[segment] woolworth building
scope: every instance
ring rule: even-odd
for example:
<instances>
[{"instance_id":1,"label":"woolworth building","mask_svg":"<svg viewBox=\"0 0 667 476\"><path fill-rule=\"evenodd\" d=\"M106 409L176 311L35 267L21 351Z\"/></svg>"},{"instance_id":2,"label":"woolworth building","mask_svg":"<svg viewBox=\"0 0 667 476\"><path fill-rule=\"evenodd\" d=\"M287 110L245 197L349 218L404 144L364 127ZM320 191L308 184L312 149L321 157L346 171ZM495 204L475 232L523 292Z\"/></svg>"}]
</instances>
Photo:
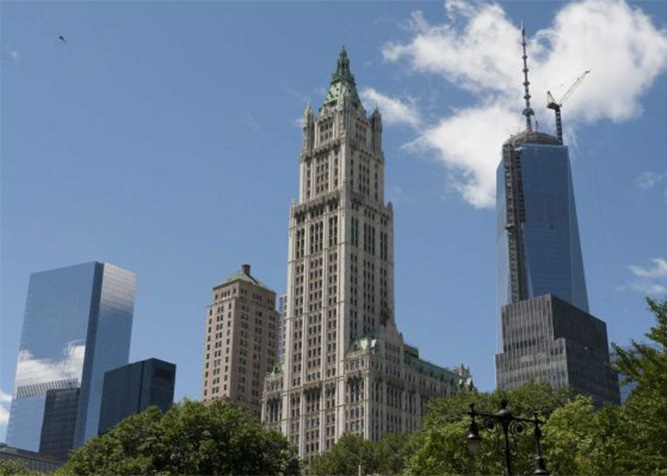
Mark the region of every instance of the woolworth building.
<instances>
[{"instance_id":1,"label":"woolworth building","mask_svg":"<svg viewBox=\"0 0 667 476\"><path fill-rule=\"evenodd\" d=\"M418 428L428 401L435 397L449 396L472 384L466 367L449 370L420 359L417 348L406 344L396 325L394 313L394 221L392 205L384 200L384 173L385 159L382 149L382 118L377 108L368 116L359 97L347 54L343 47L325 98L317 114L309 105L303 119L303 141L299 159L299 199L291 206L289 220L289 241L284 353L281 362L266 377L262 403L262 420L282 432L306 460L328 449L345 433L357 434L369 440L377 440L392 432L412 432Z\"/></svg>"}]
</instances>

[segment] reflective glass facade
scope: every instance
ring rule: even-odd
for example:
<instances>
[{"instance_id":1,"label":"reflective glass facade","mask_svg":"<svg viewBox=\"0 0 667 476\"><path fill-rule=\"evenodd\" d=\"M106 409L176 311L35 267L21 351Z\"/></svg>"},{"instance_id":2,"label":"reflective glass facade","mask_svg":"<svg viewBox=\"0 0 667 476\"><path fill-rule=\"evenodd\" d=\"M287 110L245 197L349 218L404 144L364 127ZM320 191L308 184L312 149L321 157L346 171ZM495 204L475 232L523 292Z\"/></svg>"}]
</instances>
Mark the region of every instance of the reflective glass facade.
<instances>
[{"instance_id":1,"label":"reflective glass facade","mask_svg":"<svg viewBox=\"0 0 667 476\"><path fill-rule=\"evenodd\" d=\"M503 160L497 170L497 244L498 266L498 307L525 299L551 293L585 311L589 310L568 150L546 134L526 133L508 140L503 149Z\"/></svg>"},{"instance_id":2,"label":"reflective glass facade","mask_svg":"<svg viewBox=\"0 0 667 476\"><path fill-rule=\"evenodd\" d=\"M46 432L42 439L46 410L71 431L75 431L75 435L56 435L63 441L70 437L78 445L96 434L103 376L105 371L126 364L128 360L134 298L135 274L112 265L93 262L31 274L16 372L13 398L7 433L7 444L34 452L50 445ZM72 411L72 400L76 393L51 393L51 398L47 397L49 390L80 389L77 396L77 412ZM76 418L75 422L64 422L63 418Z\"/></svg>"},{"instance_id":3,"label":"reflective glass facade","mask_svg":"<svg viewBox=\"0 0 667 476\"><path fill-rule=\"evenodd\" d=\"M598 404L605 402L620 403L618 380L616 374L609 369L609 356L606 325L603 321L552 295L544 295L502 307L502 351L496 355L496 388L507 390L518 388L531 381L546 381L555 387L572 387L577 393L592 396Z\"/></svg>"}]
</instances>

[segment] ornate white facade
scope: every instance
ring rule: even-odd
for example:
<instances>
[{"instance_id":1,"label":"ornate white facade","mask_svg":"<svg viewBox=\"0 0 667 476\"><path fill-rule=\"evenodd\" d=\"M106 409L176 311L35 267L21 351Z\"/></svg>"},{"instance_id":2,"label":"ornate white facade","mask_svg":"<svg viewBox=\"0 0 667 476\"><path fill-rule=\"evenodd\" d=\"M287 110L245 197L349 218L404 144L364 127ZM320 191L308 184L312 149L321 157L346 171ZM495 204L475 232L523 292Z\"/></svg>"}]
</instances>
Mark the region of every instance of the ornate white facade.
<instances>
[{"instance_id":1,"label":"ornate white facade","mask_svg":"<svg viewBox=\"0 0 667 476\"><path fill-rule=\"evenodd\" d=\"M394 316L393 207L384 202L384 156L382 150L382 121L378 109L368 117L359 98L344 48L319 115L308 106L303 121L303 144L300 156L300 176L299 199L290 209L288 280L285 320L285 338L283 363L266 377L261 418L271 426L280 430L299 450L299 454L307 459L329 448L344 433L353 433L375 441L390 432L412 432L419 426L427 400L435 396L451 396L470 375L464 367L456 373L419 359L417 348L406 345L396 327Z\"/></svg>"}]
</instances>

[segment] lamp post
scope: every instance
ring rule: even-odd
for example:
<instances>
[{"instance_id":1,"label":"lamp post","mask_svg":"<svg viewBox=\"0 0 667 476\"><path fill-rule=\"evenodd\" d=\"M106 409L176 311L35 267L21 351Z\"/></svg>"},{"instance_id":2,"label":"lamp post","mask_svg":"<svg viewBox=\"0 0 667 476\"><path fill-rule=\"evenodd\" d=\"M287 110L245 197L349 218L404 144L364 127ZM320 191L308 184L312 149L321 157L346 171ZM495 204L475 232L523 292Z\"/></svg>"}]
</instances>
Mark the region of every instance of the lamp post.
<instances>
[{"instance_id":1,"label":"lamp post","mask_svg":"<svg viewBox=\"0 0 667 476\"><path fill-rule=\"evenodd\" d=\"M475 453L479 449L481 442L478 424L475 417L480 417L485 429L495 431L498 435L501 431L504 438L505 476L512 476L511 456L512 452L510 443L510 439L518 435L523 435L526 430L526 424L531 424L535 427L533 432L536 443L536 448L535 469L532 475L541 476L549 476L544 459L542 455L541 439L542 435L540 427L544 422L537 418L537 413L535 413L532 419L516 417L507 409L508 403L504 398L501 402L501 410L496 413L479 412L474 409L475 405L470 403L470 411L466 413L471 416L471 423L466 438L467 446L471 453Z\"/></svg>"}]
</instances>

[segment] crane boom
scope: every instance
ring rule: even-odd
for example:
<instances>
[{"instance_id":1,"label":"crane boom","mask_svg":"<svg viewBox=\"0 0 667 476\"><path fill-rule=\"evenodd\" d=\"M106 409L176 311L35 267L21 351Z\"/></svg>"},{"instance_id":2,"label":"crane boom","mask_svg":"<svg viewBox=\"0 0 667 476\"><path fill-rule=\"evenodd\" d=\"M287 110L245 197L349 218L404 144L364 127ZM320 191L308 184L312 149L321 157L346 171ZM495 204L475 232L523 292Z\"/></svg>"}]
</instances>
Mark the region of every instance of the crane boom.
<instances>
[{"instance_id":1,"label":"crane boom","mask_svg":"<svg viewBox=\"0 0 667 476\"><path fill-rule=\"evenodd\" d=\"M550 91L547 91L547 108L553 109L555 113L557 134L558 139L561 144L563 143L561 111L562 106L569 98L590 72L590 70L586 70L583 74L580 75L562 97L560 101L556 101Z\"/></svg>"},{"instance_id":2,"label":"crane boom","mask_svg":"<svg viewBox=\"0 0 667 476\"><path fill-rule=\"evenodd\" d=\"M576 89L583 81L590 72L590 70L586 70L583 74L579 76L575 82L568 90L563 96L560 101L560 106L565 103Z\"/></svg>"}]
</instances>

